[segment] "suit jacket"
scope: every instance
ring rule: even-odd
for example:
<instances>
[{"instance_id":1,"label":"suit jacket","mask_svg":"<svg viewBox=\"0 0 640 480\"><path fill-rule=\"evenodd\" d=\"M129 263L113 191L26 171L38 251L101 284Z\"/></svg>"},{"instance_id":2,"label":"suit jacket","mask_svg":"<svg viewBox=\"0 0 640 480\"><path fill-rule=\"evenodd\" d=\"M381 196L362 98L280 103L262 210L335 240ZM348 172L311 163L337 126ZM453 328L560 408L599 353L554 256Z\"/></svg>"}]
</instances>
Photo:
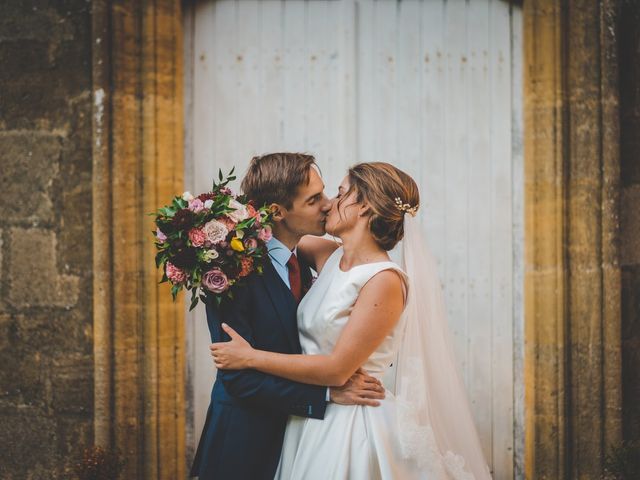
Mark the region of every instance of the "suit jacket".
<instances>
[{"instance_id":1,"label":"suit jacket","mask_svg":"<svg viewBox=\"0 0 640 480\"><path fill-rule=\"evenodd\" d=\"M292 415L323 419L326 407L326 387L298 383L252 370L228 371L219 370L212 391L210 404L191 472L202 480L246 479L250 480L273 479L279 461L287 418ZM262 275L254 273L246 278L245 285L234 287L232 300L224 300L218 308L213 301L207 303L207 321L213 342L228 341L229 337L221 329L221 322L229 324L253 346L258 349L289 354L301 354L296 318L297 304L291 292L282 280L271 263L267 262ZM308 290L311 282L311 269L300 261L303 291Z\"/></svg>"}]
</instances>

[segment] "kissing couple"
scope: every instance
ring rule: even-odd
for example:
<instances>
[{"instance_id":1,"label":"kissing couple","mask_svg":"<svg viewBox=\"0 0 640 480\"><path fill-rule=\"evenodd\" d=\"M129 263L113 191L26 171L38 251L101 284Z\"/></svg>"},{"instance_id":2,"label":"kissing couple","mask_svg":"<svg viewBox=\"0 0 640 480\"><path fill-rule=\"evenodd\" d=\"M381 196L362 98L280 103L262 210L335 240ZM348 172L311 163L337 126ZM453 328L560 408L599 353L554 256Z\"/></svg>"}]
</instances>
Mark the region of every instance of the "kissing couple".
<instances>
[{"instance_id":1,"label":"kissing couple","mask_svg":"<svg viewBox=\"0 0 640 480\"><path fill-rule=\"evenodd\" d=\"M211 353L218 370L205 423L191 473L201 479L373 480L377 479L482 480L491 478L478 438L465 390L455 363L435 261L427 248L416 214L420 202L417 184L409 175L389 163L361 163L349 169L332 200L325 195L322 176L313 156L299 153L274 153L252 158L241 189L257 205L268 204L273 215L273 236L267 243L269 258L261 275L254 271L223 303L207 302L207 319L212 338ZM388 252L402 241L402 265L390 260ZM340 241L320 238L327 232Z\"/></svg>"}]
</instances>

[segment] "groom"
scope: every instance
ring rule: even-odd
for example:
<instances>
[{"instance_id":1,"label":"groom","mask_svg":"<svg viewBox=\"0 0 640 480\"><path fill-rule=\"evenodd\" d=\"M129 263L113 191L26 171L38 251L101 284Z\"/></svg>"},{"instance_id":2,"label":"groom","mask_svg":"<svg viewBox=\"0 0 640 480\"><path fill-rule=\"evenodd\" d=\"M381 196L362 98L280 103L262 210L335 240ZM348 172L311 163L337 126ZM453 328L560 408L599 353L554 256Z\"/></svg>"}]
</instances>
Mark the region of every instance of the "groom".
<instances>
[{"instance_id":1,"label":"groom","mask_svg":"<svg viewBox=\"0 0 640 480\"><path fill-rule=\"evenodd\" d=\"M234 289L234 299L223 301L219 308L207 303L207 320L213 342L228 341L229 337L221 330L221 322L227 323L256 348L287 354L301 353L296 320L297 305L304 293L311 287L311 270L296 254L296 244L305 234L320 235L325 233L324 222L331 204L324 193L324 186L313 156L296 153L273 153L252 159L241 188L257 205L269 204L273 213L273 238L268 241L269 259L262 275L254 273L247 277L244 286ZM273 479L278 464L288 415L294 415L323 420L327 403L371 405L374 400L384 398L384 389L377 379L358 372L341 388L302 384L252 370L230 371L219 370L212 390L211 401L191 472L202 480L248 480Z\"/></svg>"}]
</instances>

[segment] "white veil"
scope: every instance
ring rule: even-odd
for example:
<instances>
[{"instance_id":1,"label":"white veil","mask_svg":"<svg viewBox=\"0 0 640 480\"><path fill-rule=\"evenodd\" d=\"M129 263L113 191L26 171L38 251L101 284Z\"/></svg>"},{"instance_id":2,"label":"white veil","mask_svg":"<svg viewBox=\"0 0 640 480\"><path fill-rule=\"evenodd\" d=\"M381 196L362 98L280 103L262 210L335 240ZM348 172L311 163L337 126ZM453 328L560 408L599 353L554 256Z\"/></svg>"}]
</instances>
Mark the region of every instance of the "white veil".
<instances>
[{"instance_id":1,"label":"white veil","mask_svg":"<svg viewBox=\"0 0 640 480\"><path fill-rule=\"evenodd\" d=\"M491 475L483 454L472 416L465 388L457 368L448 326L445 307L435 261L426 244L417 218L405 212L402 268L408 275L409 287L397 362L395 391L399 407L398 415L400 446L404 456L417 462L421 469L428 471L433 479L480 480L490 479Z\"/></svg>"}]
</instances>

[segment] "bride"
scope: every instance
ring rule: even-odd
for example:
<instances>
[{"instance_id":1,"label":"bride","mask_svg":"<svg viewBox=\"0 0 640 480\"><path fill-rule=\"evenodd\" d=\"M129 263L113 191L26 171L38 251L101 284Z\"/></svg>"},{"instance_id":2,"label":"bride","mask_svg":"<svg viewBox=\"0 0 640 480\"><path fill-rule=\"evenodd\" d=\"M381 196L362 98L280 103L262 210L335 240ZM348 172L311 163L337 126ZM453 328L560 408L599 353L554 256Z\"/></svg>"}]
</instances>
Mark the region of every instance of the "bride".
<instances>
[{"instance_id":1,"label":"bride","mask_svg":"<svg viewBox=\"0 0 640 480\"><path fill-rule=\"evenodd\" d=\"M491 477L482 452L463 385L456 369L435 262L427 250L415 216L419 202L418 186L409 175L387 163L363 163L351 168L341 184L326 221L326 231L342 240L342 246L325 239L305 237L298 246L299 255L305 255L319 273L318 279L298 307L298 325L303 355L292 355L256 350L225 323L222 327L232 340L210 346L215 364L220 369L254 369L296 381L318 385L341 386L360 367L384 381L387 397L376 407L328 404L324 420L289 417L276 479L343 479L358 480L387 479L487 479ZM402 268L391 261L387 252L402 240Z\"/></svg>"}]
</instances>

